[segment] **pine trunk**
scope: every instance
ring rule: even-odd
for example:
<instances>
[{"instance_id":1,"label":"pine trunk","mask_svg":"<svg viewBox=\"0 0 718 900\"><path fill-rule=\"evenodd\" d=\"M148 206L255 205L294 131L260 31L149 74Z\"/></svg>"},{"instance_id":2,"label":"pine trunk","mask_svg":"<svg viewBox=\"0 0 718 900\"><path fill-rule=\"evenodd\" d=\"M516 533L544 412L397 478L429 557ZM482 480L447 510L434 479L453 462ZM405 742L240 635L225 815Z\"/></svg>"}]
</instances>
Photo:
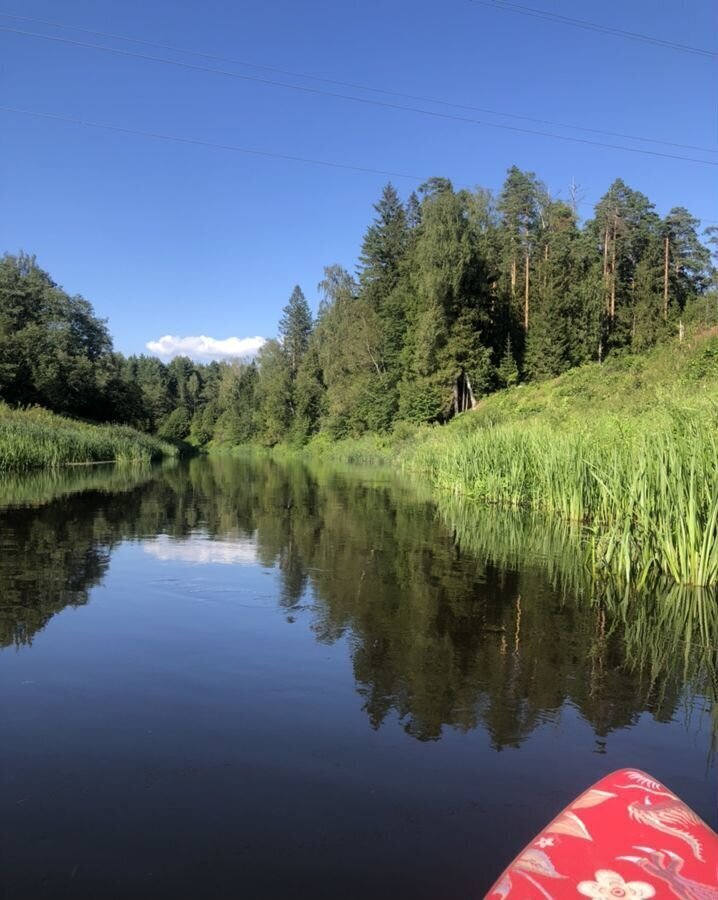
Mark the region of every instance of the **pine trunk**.
<instances>
[{"instance_id":1,"label":"pine trunk","mask_svg":"<svg viewBox=\"0 0 718 900\"><path fill-rule=\"evenodd\" d=\"M664 272L663 295L663 317L666 321L668 317L669 279L669 265L670 243L669 237L666 235L664 245Z\"/></svg>"},{"instance_id":2,"label":"pine trunk","mask_svg":"<svg viewBox=\"0 0 718 900\"><path fill-rule=\"evenodd\" d=\"M524 302L524 324L525 330L528 330L529 324L529 254L527 253L525 257L525 279Z\"/></svg>"},{"instance_id":3,"label":"pine trunk","mask_svg":"<svg viewBox=\"0 0 718 900\"><path fill-rule=\"evenodd\" d=\"M610 313L609 314L611 326L614 324L616 311L616 246L617 228L615 224L614 225L612 244L611 277Z\"/></svg>"},{"instance_id":4,"label":"pine trunk","mask_svg":"<svg viewBox=\"0 0 718 900\"><path fill-rule=\"evenodd\" d=\"M608 283L608 278L609 266L608 262L609 242L609 230L607 225L604 232L603 268L603 276L606 294L606 311L610 316L610 307Z\"/></svg>"}]
</instances>

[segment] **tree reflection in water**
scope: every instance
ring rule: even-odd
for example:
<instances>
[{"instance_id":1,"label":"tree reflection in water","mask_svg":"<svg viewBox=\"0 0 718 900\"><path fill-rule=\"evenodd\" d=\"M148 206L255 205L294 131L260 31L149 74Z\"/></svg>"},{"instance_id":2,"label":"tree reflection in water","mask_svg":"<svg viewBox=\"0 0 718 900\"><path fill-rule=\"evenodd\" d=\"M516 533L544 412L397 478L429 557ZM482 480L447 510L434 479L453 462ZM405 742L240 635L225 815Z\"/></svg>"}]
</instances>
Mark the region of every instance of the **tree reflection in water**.
<instances>
[{"instance_id":1,"label":"tree reflection in water","mask_svg":"<svg viewBox=\"0 0 718 900\"><path fill-rule=\"evenodd\" d=\"M717 709L716 655L718 610L715 593L657 583L636 594L594 582L566 539L568 526L532 516L424 497L414 484L380 473L326 469L264 459L236 459L216 457L152 470L97 467L6 480L0 490L0 646L26 645L63 607L83 605L104 577L118 542L140 539L234 541L250 557L241 561L277 567L282 575L278 602L289 620L308 613L317 641L330 643L347 636L357 688L372 726L379 729L391 713L398 715L407 733L420 740L437 740L446 726L469 731L482 723L496 748L517 747L540 723L558 719L569 703L590 723L598 739L648 713L661 721L671 719L680 703L704 697Z\"/></svg>"}]
</instances>

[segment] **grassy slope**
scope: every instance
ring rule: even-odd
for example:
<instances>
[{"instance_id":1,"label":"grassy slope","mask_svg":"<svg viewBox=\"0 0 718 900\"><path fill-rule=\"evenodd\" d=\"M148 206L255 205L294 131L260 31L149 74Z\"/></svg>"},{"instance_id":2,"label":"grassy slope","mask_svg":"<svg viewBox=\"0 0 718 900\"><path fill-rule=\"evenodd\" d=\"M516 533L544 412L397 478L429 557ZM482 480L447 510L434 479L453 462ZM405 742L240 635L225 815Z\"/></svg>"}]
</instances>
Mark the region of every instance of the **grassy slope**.
<instances>
[{"instance_id":1,"label":"grassy slope","mask_svg":"<svg viewBox=\"0 0 718 900\"><path fill-rule=\"evenodd\" d=\"M682 344L674 342L660 346L641 356L619 356L611 358L603 365L591 364L572 370L556 379L538 384L521 386L497 393L485 399L474 412L452 423L453 427L474 427L490 422L521 421L538 417L549 425L567 425L600 417L608 417L629 422L644 417L657 418L662 422L676 414L706 413L718 403L718 334L706 332L691 336Z\"/></svg>"},{"instance_id":2,"label":"grassy slope","mask_svg":"<svg viewBox=\"0 0 718 900\"><path fill-rule=\"evenodd\" d=\"M0 471L18 471L69 464L109 461L125 462L132 461L147 462L165 457L178 455L175 447L158 439L124 426L104 425L93 425L61 417L42 409L14 410L0 403Z\"/></svg>"},{"instance_id":3,"label":"grassy slope","mask_svg":"<svg viewBox=\"0 0 718 900\"><path fill-rule=\"evenodd\" d=\"M461 415L446 426L413 428L402 423L392 435L367 435L361 438L335 441L323 434L313 439L306 449L310 454L345 461L385 462L395 460L397 450L408 459L418 447L439 437L457 439L481 429L503 424L542 424L557 430L600 428L608 423L633 429L641 424L664 427L678 418L715 418L718 407L718 334L710 332L692 335L681 345L674 343L662 345L641 356L620 356L611 358L603 365L591 364L572 370L553 380L510 388L485 397L474 411Z\"/></svg>"},{"instance_id":4,"label":"grassy slope","mask_svg":"<svg viewBox=\"0 0 718 900\"><path fill-rule=\"evenodd\" d=\"M311 443L308 451L350 461L400 460L405 468L422 473L435 489L486 502L541 510L590 525L588 545L594 567L638 582L659 573L685 584L718 584L718 475L716 469L718 414L718 334L703 334L691 336L682 344L665 344L642 356L615 357L602 366L591 364L544 383L516 387L485 398L475 411L460 416L448 426L401 431L387 438L369 437L328 447L322 438Z\"/></svg>"}]
</instances>

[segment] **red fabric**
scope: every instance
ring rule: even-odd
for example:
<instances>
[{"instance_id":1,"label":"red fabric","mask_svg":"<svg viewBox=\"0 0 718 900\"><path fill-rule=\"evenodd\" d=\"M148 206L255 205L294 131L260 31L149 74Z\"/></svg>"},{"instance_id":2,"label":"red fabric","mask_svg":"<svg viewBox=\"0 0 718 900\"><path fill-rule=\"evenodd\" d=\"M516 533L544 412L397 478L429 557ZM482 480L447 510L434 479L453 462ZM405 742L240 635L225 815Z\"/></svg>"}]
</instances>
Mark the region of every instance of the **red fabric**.
<instances>
[{"instance_id":1,"label":"red fabric","mask_svg":"<svg viewBox=\"0 0 718 900\"><path fill-rule=\"evenodd\" d=\"M582 794L560 813L513 861L486 896L487 900L585 900L669 900L718 900L718 835L672 792L643 772L624 768L607 776Z\"/></svg>"}]
</instances>

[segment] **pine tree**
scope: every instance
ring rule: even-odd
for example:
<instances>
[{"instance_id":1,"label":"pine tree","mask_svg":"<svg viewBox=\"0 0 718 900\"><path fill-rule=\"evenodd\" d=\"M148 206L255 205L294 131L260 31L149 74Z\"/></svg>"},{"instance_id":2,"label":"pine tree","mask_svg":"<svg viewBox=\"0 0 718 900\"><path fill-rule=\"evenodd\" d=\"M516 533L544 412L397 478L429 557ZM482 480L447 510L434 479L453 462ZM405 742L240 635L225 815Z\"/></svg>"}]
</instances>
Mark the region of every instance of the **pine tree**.
<instances>
[{"instance_id":1,"label":"pine tree","mask_svg":"<svg viewBox=\"0 0 718 900\"><path fill-rule=\"evenodd\" d=\"M405 210L405 214L407 226L410 231L416 230L421 224L421 205L416 192L412 192L407 201Z\"/></svg>"},{"instance_id":2,"label":"pine tree","mask_svg":"<svg viewBox=\"0 0 718 900\"><path fill-rule=\"evenodd\" d=\"M484 391L490 377L489 353L480 335L488 319L488 288L485 268L478 252L476 237L471 221L469 198L465 192L454 193L445 180L432 179L423 190L422 226L412 253L412 268L415 297L409 309L407 339L403 354L404 370L400 387L400 415L412 421L429 421L444 418L471 405L478 391Z\"/></svg>"},{"instance_id":3,"label":"pine tree","mask_svg":"<svg viewBox=\"0 0 718 900\"><path fill-rule=\"evenodd\" d=\"M518 367L512 351L510 334L506 340L506 344L504 353L497 368L497 376L499 384L502 388L512 387L518 383L520 375Z\"/></svg>"},{"instance_id":4,"label":"pine tree","mask_svg":"<svg viewBox=\"0 0 718 900\"><path fill-rule=\"evenodd\" d=\"M709 283L710 252L700 241L697 231L699 220L694 217L683 207L673 207L663 221L663 318L668 321L671 305L678 311L682 310L690 299L700 295Z\"/></svg>"},{"instance_id":5,"label":"pine tree","mask_svg":"<svg viewBox=\"0 0 718 900\"><path fill-rule=\"evenodd\" d=\"M647 197L641 193L630 189L621 179L617 179L597 204L595 219L589 226L595 237L601 258L606 330L608 347L618 347L630 344L634 323L634 293L636 268L659 229L660 221Z\"/></svg>"},{"instance_id":6,"label":"pine tree","mask_svg":"<svg viewBox=\"0 0 718 900\"><path fill-rule=\"evenodd\" d=\"M293 290L279 323L279 336L283 349L288 358L290 377L295 380L303 356L307 349L312 328L312 318L310 309L301 288L297 285Z\"/></svg>"},{"instance_id":7,"label":"pine tree","mask_svg":"<svg viewBox=\"0 0 718 900\"><path fill-rule=\"evenodd\" d=\"M574 321L578 305L574 248L578 235L574 214L568 205L554 201L546 206L534 281L532 322L526 340L524 366L526 374L533 379L553 377L567 370L574 362L574 347L576 340Z\"/></svg>"},{"instance_id":8,"label":"pine tree","mask_svg":"<svg viewBox=\"0 0 718 900\"><path fill-rule=\"evenodd\" d=\"M400 274L401 265L406 251L408 236L408 229L405 210L393 185L389 183L384 189L380 201L374 205L377 215L364 237L360 255L359 280L362 289L370 291L371 298L378 307L396 285Z\"/></svg>"},{"instance_id":9,"label":"pine tree","mask_svg":"<svg viewBox=\"0 0 718 900\"><path fill-rule=\"evenodd\" d=\"M632 311L631 346L633 350L642 351L654 345L667 331L668 312L664 305L664 237L657 232L635 267L632 289Z\"/></svg>"},{"instance_id":10,"label":"pine tree","mask_svg":"<svg viewBox=\"0 0 718 900\"><path fill-rule=\"evenodd\" d=\"M514 165L509 169L498 203L498 209L502 215L502 226L504 267L508 277L508 290L511 303L518 313L524 333L528 331L530 323L531 258L540 223L540 208L546 197L546 190L533 172L523 172Z\"/></svg>"}]
</instances>

